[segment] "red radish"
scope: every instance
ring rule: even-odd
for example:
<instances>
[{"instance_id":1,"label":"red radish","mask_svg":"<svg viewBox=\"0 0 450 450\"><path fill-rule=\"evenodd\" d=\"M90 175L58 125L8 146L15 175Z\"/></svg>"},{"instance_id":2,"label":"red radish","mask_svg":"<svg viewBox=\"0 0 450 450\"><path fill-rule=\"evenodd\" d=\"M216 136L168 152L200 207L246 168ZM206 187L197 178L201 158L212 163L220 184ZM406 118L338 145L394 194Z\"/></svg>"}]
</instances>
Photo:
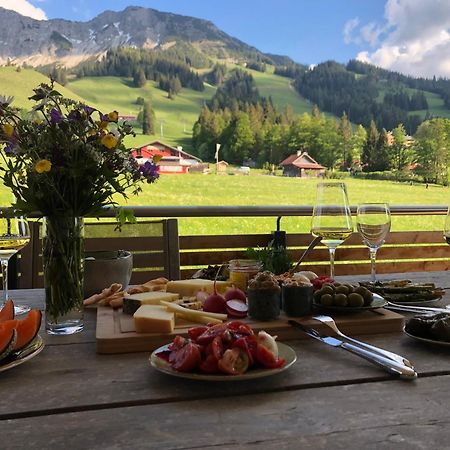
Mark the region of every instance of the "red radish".
<instances>
[{"instance_id":1,"label":"red radish","mask_svg":"<svg viewBox=\"0 0 450 450\"><path fill-rule=\"evenodd\" d=\"M246 302L246 296L244 292L240 289L236 287L233 285L234 286L226 291L224 296L227 301L230 300L235 300L233 299L239 300L243 302Z\"/></svg>"},{"instance_id":2,"label":"red radish","mask_svg":"<svg viewBox=\"0 0 450 450\"><path fill-rule=\"evenodd\" d=\"M203 304L203 310L207 312L220 313L227 314L226 302L225 298L217 292L216 284L218 271L215 278L214 283L214 293L209 295L206 299Z\"/></svg>"},{"instance_id":3,"label":"red radish","mask_svg":"<svg viewBox=\"0 0 450 450\"><path fill-rule=\"evenodd\" d=\"M231 299L233 300L228 300L226 303L226 310L229 316L240 318L243 318L247 316L248 311L248 307L246 303L242 301L235 299Z\"/></svg>"}]
</instances>

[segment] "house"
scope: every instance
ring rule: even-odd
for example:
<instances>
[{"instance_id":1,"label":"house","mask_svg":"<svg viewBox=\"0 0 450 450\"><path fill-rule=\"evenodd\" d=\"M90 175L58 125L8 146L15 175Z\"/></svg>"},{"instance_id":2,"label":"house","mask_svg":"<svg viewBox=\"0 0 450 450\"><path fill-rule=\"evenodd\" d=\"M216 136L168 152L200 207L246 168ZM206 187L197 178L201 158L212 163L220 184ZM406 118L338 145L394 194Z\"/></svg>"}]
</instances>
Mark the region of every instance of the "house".
<instances>
[{"instance_id":1,"label":"house","mask_svg":"<svg viewBox=\"0 0 450 450\"><path fill-rule=\"evenodd\" d=\"M216 164L216 169L218 173L226 173L227 171L228 165L229 165L226 161L222 160Z\"/></svg>"},{"instance_id":2,"label":"house","mask_svg":"<svg viewBox=\"0 0 450 450\"><path fill-rule=\"evenodd\" d=\"M184 151L181 146L177 147L174 147L160 141L153 141L131 151L132 156L137 160L139 164L143 164L149 160L153 160L153 157L157 155L161 156L161 159L158 163L160 173L188 173L191 166L195 166L202 163L201 159Z\"/></svg>"},{"instance_id":3,"label":"house","mask_svg":"<svg viewBox=\"0 0 450 450\"><path fill-rule=\"evenodd\" d=\"M279 164L281 165L283 170L283 176L296 177L317 177L324 176L326 168L313 159L306 151L297 151L297 153L289 156Z\"/></svg>"}]
</instances>

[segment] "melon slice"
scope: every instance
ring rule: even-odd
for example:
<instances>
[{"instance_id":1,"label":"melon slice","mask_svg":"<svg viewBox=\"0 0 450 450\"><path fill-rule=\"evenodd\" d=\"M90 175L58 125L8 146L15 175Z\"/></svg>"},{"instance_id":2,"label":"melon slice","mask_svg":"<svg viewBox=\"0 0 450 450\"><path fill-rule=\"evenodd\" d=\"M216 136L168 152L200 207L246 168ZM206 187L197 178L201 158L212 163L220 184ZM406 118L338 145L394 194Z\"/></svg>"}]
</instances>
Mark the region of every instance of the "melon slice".
<instances>
[{"instance_id":1,"label":"melon slice","mask_svg":"<svg viewBox=\"0 0 450 450\"><path fill-rule=\"evenodd\" d=\"M42 314L40 310L32 309L23 320L17 320L17 324L16 328L17 332L17 340L15 346L16 351L20 350L26 346L35 338L38 333L41 324Z\"/></svg>"},{"instance_id":2,"label":"melon slice","mask_svg":"<svg viewBox=\"0 0 450 450\"><path fill-rule=\"evenodd\" d=\"M9 329L5 328L0 330L0 361L5 358L14 350L17 338L17 332L15 328Z\"/></svg>"},{"instance_id":3,"label":"melon slice","mask_svg":"<svg viewBox=\"0 0 450 450\"><path fill-rule=\"evenodd\" d=\"M3 307L0 311L0 323L9 320L13 320L14 318L14 305L12 300L8 299L5 303Z\"/></svg>"}]
</instances>

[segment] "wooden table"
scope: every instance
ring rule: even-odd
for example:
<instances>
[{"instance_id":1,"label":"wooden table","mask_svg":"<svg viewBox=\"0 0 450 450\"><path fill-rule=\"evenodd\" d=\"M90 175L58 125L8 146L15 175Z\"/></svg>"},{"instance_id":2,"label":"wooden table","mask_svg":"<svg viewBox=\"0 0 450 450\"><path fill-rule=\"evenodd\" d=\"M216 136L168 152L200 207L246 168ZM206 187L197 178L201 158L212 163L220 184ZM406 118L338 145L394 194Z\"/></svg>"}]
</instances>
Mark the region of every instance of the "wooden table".
<instances>
[{"instance_id":1,"label":"wooden table","mask_svg":"<svg viewBox=\"0 0 450 450\"><path fill-rule=\"evenodd\" d=\"M66 337L44 336L47 346L40 355L25 364L0 374L0 449L41 449L52 448L83 449L148 449L234 448L351 449L449 449L450 435L450 352L448 347L432 347L419 343L400 333L363 336L366 341L404 355L414 362L420 376L415 382L399 381L361 359L311 340L289 341L299 357L297 363L285 372L272 377L255 381L214 383L177 379L154 371L148 364L148 354L97 355L95 351L95 311L86 311L86 329L82 334ZM43 307L43 290L12 291L11 295L17 301ZM442 287L450 287L450 273L407 274L409 278L419 281L433 280Z\"/></svg>"}]
</instances>

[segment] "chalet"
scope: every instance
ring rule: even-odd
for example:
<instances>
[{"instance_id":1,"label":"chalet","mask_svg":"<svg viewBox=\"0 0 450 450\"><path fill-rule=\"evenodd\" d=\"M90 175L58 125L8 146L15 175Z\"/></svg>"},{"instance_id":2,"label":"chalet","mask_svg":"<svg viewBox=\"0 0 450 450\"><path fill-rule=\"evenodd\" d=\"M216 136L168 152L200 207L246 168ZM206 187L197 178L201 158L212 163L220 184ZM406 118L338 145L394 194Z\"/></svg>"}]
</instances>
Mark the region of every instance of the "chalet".
<instances>
[{"instance_id":1,"label":"chalet","mask_svg":"<svg viewBox=\"0 0 450 450\"><path fill-rule=\"evenodd\" d=\"M173 147L160 141L154 141L132 150L131 154L138 160L139 164L143 164L149 160L153 160L153 157L157 155L162 157L158 163L160 173L188 173L191 166L195 166L202 163L201 159L184 151L181 146L177 147Z\"/></svg>"},{"instance_id":2,"label":"chalet","mask_svg":"<svg viewBox=\"0 0 450 450\"><path fill-rule=\"evenodd\" d=\"M281 162L279 166L282 166L283 172L283 176L294 177L315 177L324 176L326 168L318 163L305 151L297 151L296 154L291 155Z\"/></svg>"}]
</instances>

